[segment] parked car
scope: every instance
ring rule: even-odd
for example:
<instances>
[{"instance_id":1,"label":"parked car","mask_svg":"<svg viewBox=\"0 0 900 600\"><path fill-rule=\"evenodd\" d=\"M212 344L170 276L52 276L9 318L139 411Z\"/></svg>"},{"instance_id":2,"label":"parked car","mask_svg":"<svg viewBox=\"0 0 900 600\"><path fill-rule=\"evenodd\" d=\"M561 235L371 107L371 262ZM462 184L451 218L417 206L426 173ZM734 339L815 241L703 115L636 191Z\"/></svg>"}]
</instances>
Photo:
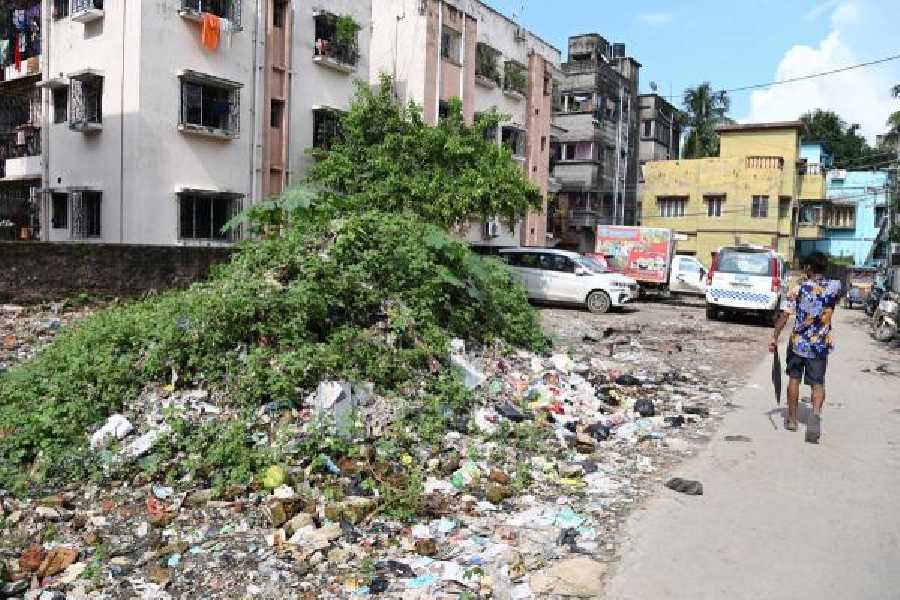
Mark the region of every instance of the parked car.
<instances>
[{"instance_id":1,"label":"parked car","mask_svg":"<svg viewBox=\"0 0 900 600\"><path fill-rule=\"evenodd\" d=\"M500 250L500 257L521 277L530 298L534 300L584 305L593 313L606 313L613 307L620 307L632 301L637 297L639 289L636 280L620 274L608 272L602 264L573 252L551 249L520 248Z\"/></svg>"},{"instance_id":2,"label":"parked car","mask_svg":"<svg viewBox=\"0 0 900 600\"><path fill-rule=\"evenodd\" d=\"M601 225L597 227L595 252L589 255L608 264L610 270L635 279L643 292L704 295L706 286L706 268L692 256L679 256L675 254L675 235L670 229L628 226L613 226Z\"/></svg>"},{"instance_id":3,"label":"parked car","mask_svg":"<svg viewBox=\"0 0 900 600\"><path fill-rule=\"evenodd\" d=\"M721 248L715 257L707 277L706 304L707 319L716 320L720 314L751 313L762 315L774 323L782 298L786 293L786 285L783 279L785 268L783 260L776 252L763 247L742 245Z\"/></svg>"}]
</instances>

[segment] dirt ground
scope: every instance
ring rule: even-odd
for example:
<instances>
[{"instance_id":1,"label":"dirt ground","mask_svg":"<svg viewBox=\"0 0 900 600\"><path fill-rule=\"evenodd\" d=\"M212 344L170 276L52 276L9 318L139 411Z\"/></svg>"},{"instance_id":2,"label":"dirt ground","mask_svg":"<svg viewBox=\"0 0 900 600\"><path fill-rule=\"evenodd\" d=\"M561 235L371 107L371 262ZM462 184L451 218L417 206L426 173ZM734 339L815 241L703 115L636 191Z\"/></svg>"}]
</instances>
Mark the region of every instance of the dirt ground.
<instances>
[{"instance_id":1,"label":"dirt ground","mask_svg":"<svg viewBox=\"0 0 900 600\"><path fill-rule=\"evenodd\" d=\"M699 355L701 362L700 369L740 379L749 375L758 358L766 352L766 344L772 330L759 318L745 317L719 321L707 321L705 314L704 305L696 300L675 301L661 301L640 302L604 315L595 315L578 308L539 306L543 326L559 348L570 347L584 349L593 345L597 352L604 353L606 343L624 335L640 335L642 351L653 353L673 366L694 367Z\"/></svg>"}]
</instances>

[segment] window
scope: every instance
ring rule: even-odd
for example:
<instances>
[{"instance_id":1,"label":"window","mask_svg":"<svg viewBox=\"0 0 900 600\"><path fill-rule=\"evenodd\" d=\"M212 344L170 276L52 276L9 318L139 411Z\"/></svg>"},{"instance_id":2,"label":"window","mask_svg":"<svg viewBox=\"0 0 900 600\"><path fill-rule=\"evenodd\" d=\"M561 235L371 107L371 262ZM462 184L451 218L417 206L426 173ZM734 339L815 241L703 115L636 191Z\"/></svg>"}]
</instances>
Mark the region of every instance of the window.
<instances>
[{"instance_id":1,"label":"window","mask_svg":"<svg viewBox=\"0 0 900 600\"><path fill-rule=\"evenodd\" d=\"M68 119L68 100L69 92L68 88L55 88L52 92L54 111L54 124L65 123Z\"/></svg>"},{"instance_id":2,"label":"window","mask_svg":"<svg viewBox=\"0 0 900 600\"><path fill-rule=\"evenodd\" d=\"M51 197L52 205L52 227L58 229L66 229L68 226L68 194L64 193L52 193Z\"/></svg>"},{"instance_id":3,"label":"window","mask_svg":"<svg viewBox=\"0 0 900 600\"><path fill-rule=\"evenodd\" d=\"M461 34L454 30L444 26L441 35L441 57L457 65L461 64Z\"/></svg>"},{"instance_id":4,"label":"window","mask_svg":"<svg viewBox=\"0 0 900 600\"><path fill-rule=\"evenodd\" d=\"M589 160L593 159L593 142L579 142L575 144L575 160Z\"/></svg>"},{"instance_id":5,"label":"window","mask_svg":"<svg viewBox=\"0 0 900 600\"><path fill-rule=\"evenodd\" d=\"M273 26L276 28L284 28L285 24L286 2L285 0L277 0L274 2L273 13Z\"/></svg>"},{"instance_id":6,"label":"window","mask_svg":"<svg viewBox=\"0 0 900 600\"><path fill-rule=\"evenodd\" d=\"M565 256L554 254L540 254L540 268L544 270L569 273L574 273L575 269L575 264L572 260Z\"/></svg>"},{"instance_id":7,"label":"window","mask_svg":"<svg viewBox=\"0 0 900 600\"><path fill-rule=\"evenodd\" d=\"M102 111L103 77L93 72L87 72L71 78L70 87L70 103L69 120L70 128L83 131L99 128L102 123Z\"/></svg>"},{"instance_id":8,"label":"window","mask_svg":"<svg viewBox=\"0 0 900 600\"><path fill-rule=\"evenodd\" d=\"M778 219L784 219L789 217L791 213L791 197L779 197L779 212Z\"/></svg>"},{"instance_id":9,"label":"window","mask_svg":"<svg viewBox=\"0 0 900 600\"><path fill-rule=\"evenodd\" d=\"M768 218L768 196L752 196L751 215L752 218Z\"/></svg>"},{"instance_id":10,"label":"window","mask_svg":"<svg viewBox=\"0 0 900 600\"><path fill-rule=\"evenodd\" d=\"M574 94L566 94L562 96L563 104L563 112L569 113L590 112L593 110L593 98L591 94L587 93L576 93Z\"/></svg>"},{"instance_id":11,"label":"window","mask_svg":"<svg viewBox=\"0 0 900 600\"><path fill-rule=\"evenodd\" d=\"M320 13L315 16L315 56L327 58L345 65L356 66L359 57L358 46L358 35L359 25L349 16L345 15L339 17L330 13Z\"/></svg>"},{"instance_id":12,"label":"window","mask_svg":"<svg viewBox=\"0 0 900 600\"><path fill-rule=\"evenodd\" d=\"M687 203L687 197L662 197L658 198L659 212L660 217L669 218L684 217Z\"/></svg>"},{"instance_id":13,"label":"window","mask_svg":"<svg viewBox=\"0 0 900 600\"><path fill-rule=\"evenodd\" d=\"M501 54L499 51L484 43L478 43L476 47L476 76L486 79L500 86L501 80L501 76L498 65L498 60Z\"/></svg>"},{"instance_id":14,"label":"window","mask_svg":"<svg viewBox=\"0 0 900 600\"><path fill-rule=\"evenodd\" d=\"M72 192L71 196L72 204L72 222L71 235L73 239L101 238L102 192L96 191L83 190Z\"/></svg>"},{"instance_id":15,"label":"window","mask_svg":"<svg viewBox=\"0 0 900 600\"><path fill-rule=\"evenodd\" d=\"M181 0L181 6L183 11L196 14L210 13L230 21L235 25L235 28L240 28L241 22L241 0Z\"/></svg>"},{"instance_id":16,"label":"window","mask_svg":"<svg viewBox=\"0 0 900 600\"><path fill-rule=\"evenodd\" d=\"M507 263L511 266L523 268L532 268L537 269L541 268L541 262L540 255L536 253L510 253L505 255Z\"/></svg>"},{"instance_id":17,"label":"window","mask_svg":"<svg viewBox=\"0 0 900 600\"><path fill-rule=\"evenodd\" d=\"M771 276L773 263L772 257L768 252L762 251L750 251L726 249L721 252L719 256L719 260L716 270L722 273L746 274L748 275Z\"/></svg>"},{"instance_id":18,"label":"window","mask_svg":"<svg viewBox=\"0 0 900 600\"><path fill-rule=\"evenodd\" d=\"M514 157L523 157L525 154L525 131L522 130L515 127L506 126L501 128L501 143L511 150Z\"/></svg>"},{"instance_id":19,"label":"window","mask_svg":"<svg viewBox=\"0 0 900 600\"><path fill-rule=\"evenodd\" d=\"M438 105L438 118L442 120L447 118L450 113L449 103L447 101L441 100Z\"/></svg>"},{"instance_id":20,"label":"window","mask_svg":"<svg viewBox=\"0 0 900 600\"><path fill-rule=\"evenodd\" d=\"M238 137L240 128L240 84L190 71L181 76L181 117L180 126L182 130L198 133L207 133L229 137ZM275 108L273 103L273 118Z\"/></svg>"},{"instance_id":21,"label":"window","mask_svg":"<svg viewBox=\"0 0 900 600\"><path fill-rule=\"evenodd\" d=\"M271 104L270 127L278 129L282 128L283 120L285 103L280 100L272 100Z\"/></svg>"},{"instance_id":22,"label":"window","mask_svg":"<svg viewBox=\"0 0 900 600\"><path fill-rule=\"evenodd\" d=\"M67 17L69 14L69 0L53 0L53 15L54 19L61 19Z\"/></svg>"},{"instance_id":23,"label":"window","mask_svg":"<svg viewBox=\"0 0 900 600\"><path fill-rule=\"evenodd\" d=\"M234 194L225 194L199 191L179 194L179 239L190 240L233 241L233 232L222 231L225 225L240 209L240 200L242 196Z\"/></svg>"},{"instance_id":24,"label":"window","mask_svg":"<svg viewBox=\"0 0 900 600\"><path fill-rule=\"evenodd\" d=\"M874 214L874 225L876 228L880 228L883 220L886 218L887 212L887 207L881 206L883 207L876 207Z\"/></svg>"},{"instance_id":25,"label":"window","mask_svg":"<svg viewBox=\"0 0 900 600\"><path fill-rule=\"evenodd\" d=\"M643 137L648 138L652 137L652 127L653 123L652 120L644 120L642 124L643 124Z\"/></svg>"},{"instance_id":26,"label":"window","mask_svg":"<svg viewBox=\"0 0 900 600\"><path fill-rule=\"evenodd\" d=\"M708 217L722 217L725 199L725 195L709 195L704 197L707 204L708 213Z\"/></svg>"},{"instance_id":27,"label":"window","mask_svg":"<svg viewBox=\"0 0 900 600\"><path fill-rule=\"evenodd\" d=\"M752 196L751 215L752 218L768 218L768 196Z\"/></svg>"},{"instance_id":28,"label":"window","mask_svg":"<svg viewBox=\"0 0 900 600\"><path fill-rule=\"evenodd\" d=\"M317 109L313 111L313 123L314 127L313 138L313 147L318 149L327 151L340 139L341 133L340 112L332 109Z\"/></svg>"},{"instance_id":29,"label":"window","mask_svg":"<svg viewBox=\"0 0 900 600\"><path fill-rule=\"evenodd\" d=\"M520 63L513 61L507 61L504 65L504 73L503 90L514 92L525 95L527 91L528 81L527 69Z\"/></svg>"}]
</instances>

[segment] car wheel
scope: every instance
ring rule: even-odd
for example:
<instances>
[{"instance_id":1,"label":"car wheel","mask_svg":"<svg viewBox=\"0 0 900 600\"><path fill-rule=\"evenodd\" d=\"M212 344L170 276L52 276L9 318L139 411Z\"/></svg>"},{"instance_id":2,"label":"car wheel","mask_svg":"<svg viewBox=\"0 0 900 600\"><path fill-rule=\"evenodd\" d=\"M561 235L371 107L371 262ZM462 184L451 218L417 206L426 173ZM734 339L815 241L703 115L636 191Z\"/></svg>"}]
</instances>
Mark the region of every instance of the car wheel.
<instances>
[{"instance_id":1,"label":"car wheel","mask_svg":"<svg viewBox=\"0 0 900 600\"><path fill-rule=\"evenodd\" d=\"M707 320L713 321L718 320L718 309L715 305L707 304L706 309L706 316Z\"/></svg>"},{"instance_id":2,"label":"car wheel","mask_svg":"<svg viewBox=\"0 0 900 600\"><path fill-rule=\"evenodd\" d=\"M590 312L594 314L603 314L608 312L611 307L611 300L608 294L603 291L594 291L589 294L586 301L587 307Z\"/></svg>"}]
</instances>

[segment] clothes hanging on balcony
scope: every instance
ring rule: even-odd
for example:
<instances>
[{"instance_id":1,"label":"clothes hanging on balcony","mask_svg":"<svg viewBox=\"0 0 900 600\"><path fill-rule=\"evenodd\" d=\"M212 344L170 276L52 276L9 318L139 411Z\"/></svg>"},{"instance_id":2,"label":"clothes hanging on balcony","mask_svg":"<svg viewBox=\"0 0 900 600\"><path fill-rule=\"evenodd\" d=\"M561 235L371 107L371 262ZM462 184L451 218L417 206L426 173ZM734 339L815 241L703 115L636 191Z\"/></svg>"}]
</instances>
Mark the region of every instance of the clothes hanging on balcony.
<instances>
[{"instance_id":1,"label":"clothes hanging on balcony","mask_svg":"<svg viewBox=\"0 0 900 600\"><path fill-rule=\"evenodd\" d=\"M217 50L219 45L220 31L220 20L218 16L210 13L203 13L201 18L202 22L201 33L201 42L203 46L210 50Z\"/></svg>"},{"instance_id":2,"label":"clothes hanging on balcony","mask_svg":"<svg viewBox=\"0 0 900 600\"><path fill-rule=\"evenodd\" d=\"M7 39L0 39L0 67L8 64L10 55L10 41Z\"/></svg>"},{"instance_id":3,"label":"clothes hanging on balcony","mask_svg":"<svg viewBox=\"0 0 900 600\"><path fill-rule=\"evenodd\" d=\"M234 29L233 23L228 19L224 18L220 18L220 24L222 44L225 49L230 49L232 44L232 36Z\"/></svg>"},{"instance_id":4,"label":"clothes hanging on balcony","mask_svg":"<svg viewBox=\"0 0 900 600\"><path fill-rule=\"evenodd\" d=\"M13 62L15 66L15 71L20 72L21 70L21 65L23 50L20 43L23 39L21 35L16 31L13 38Z\"/></svg>"}]
</instances>

